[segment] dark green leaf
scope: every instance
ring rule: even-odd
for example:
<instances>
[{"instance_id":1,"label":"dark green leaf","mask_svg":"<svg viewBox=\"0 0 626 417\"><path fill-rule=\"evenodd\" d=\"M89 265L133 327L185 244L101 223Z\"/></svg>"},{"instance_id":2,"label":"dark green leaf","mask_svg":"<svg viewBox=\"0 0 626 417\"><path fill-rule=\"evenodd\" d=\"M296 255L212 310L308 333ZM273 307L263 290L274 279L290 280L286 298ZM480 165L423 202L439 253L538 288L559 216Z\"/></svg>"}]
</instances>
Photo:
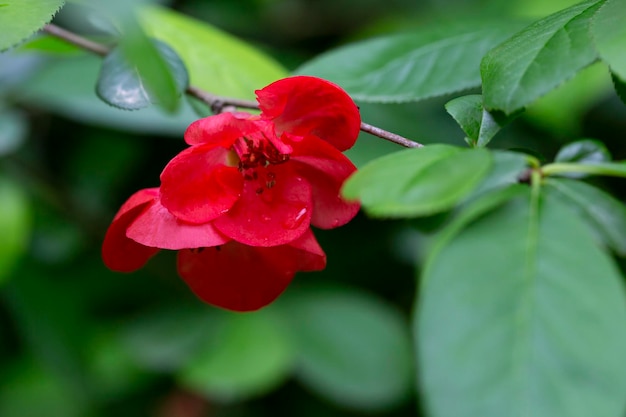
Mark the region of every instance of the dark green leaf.
<instances>
[{"instance_id":1,"label":"dark green leaf","mask_svg":"<svg viewBox=\"0 0 626 417\"><path fill-rule=\"evenodd\" d=\"M147 33L156 38L164 41L178 53L187 66L192 84L214 94L247 99L254 98L254 91L276 80L288 76L286 70L268 56L251 46L213 27L208 24L165 8L151 7L141 10L141 23Z\"/></svg>"},{"instance_id":2,"label":"dark green leaf","mask_svg":"<svg viewBox=\"0 0 626 417\"><path fill-rule=\"evenodd\" d=\"M466 134L466 140L472 147L485 147L500 129L506 124L510 122L511 118L504 117L490 112L483 108L483 101L481 95L469 95L456 98L446 103L445 107L447 111L457 122Z\"/></svg>"},{"instance_id":3,"label":"dark green leaf","mask_svg":"<svg viewBox=\"0 0 626 417\"><path fill-rule=\"evenodd\" d=\"M266 393L285 380L291 371L294 363L294 348L281 323L268 309L253 314L239 315L231 314L213 340L194 355L189 356L185 365L178 376L183 385L210 398L226 401L238 400Z\"/></svg>"},{"instance_id":4,"label":"dark green leaf","mask_svg":"<svg viewBox=\"0 0 626 417\"><path fill-rule=\"evenodd\" d=\"M488 53L481 62L481 74L483 82L483 93L485 107L490 110L500 110L507 114L511 114L521 109L575 75L579 71L596 60L597 55L589 34L589 21L599 6L599 0L588 0L549 16L531 25Z\"/></svg>"},{"instance_id":5,"label":"dark green leaf","mask_svg":"<svg viewBox=\"0 0 626 417\"><path fill-rule=\"evenodd\" d=\"M626 20L626 3L622 0L606 0L602 6L594 16L591 27L592 36L601 59L608 64L612 72L623 80L626 80L626 53L624 52L626 44L626 26L624 23Z\"/></svg>"},{"instance_id":6,"label":"dark green leaf","mask_svg":"<svg viewBox=\"0 0 626 417\"><path fill-rule=\"evenodd\" d=\"M418 32L385 36L346 46L325 54L300 67L297 72L321 77L335 82L342 86L354 99L369 102L395 102L414 101L480 86L479 62L482 56L490 49L511 35L520 26L511 22L504 23L491 20L481 22L469 21L462 25L451 27L440 23L428 28L421 28Z\"/></svg>"},{"instance_id":7,"label":"dark green leaf","mask_svg":"<svg viewBox=\"0 0 626 417\"><path fill-rule=\"evenodd\" d=\"M101 99L112 106L127 110L135 110L146 107L153 103L162 102L162 96L170 93L164 91L157 94L150 87L139 68L131 66L121 48L115 48L104 59L96 87L96 92ZM172 106L184 92L189 82L188 75L183 63L174 50L161 41L154 42L157 53L169 69L170 74L174 77L175 87L174 97L166 97L165 100Z\"/></svg>"},{"instance_id":8,"label":"dark green leaf","mask_svg":"<svg viewBox=\"0 0 626 417\"><path fill-rule=\"evenodd\" d=\"M592 164L611 161L612 158L607 148L601 141L586 139L570 143L564 146L560 149L555 157L555 162L575 162L583 164L587 163Z\"/></svg>"},{"instance_id":9,"label":"dark green leaf","mask_svg":"<svg viewBox=\"0 0 626 417\"><path fill-rule=\"evenodd\" d=\"M622 356L626 348L626 301L621 276L609 256L599 249L585 225L556 199L532 196L528 186L523 195L471 222L438 250L425 269L416 318L419 367L427 408L431 417L510 417L522 414L535 417L618 417L626 404L626 365Z\"/></svg>"},{"instance_id":10,"label":"dark green leaf","mask_svg":"<svg viewBox=\"0 0 626 417\"><path fill-rule=\"evenodd\" d=\"M615 90L617 94L624 103L626 103L626 81L624 81L620 79L614 74L612 74L612 79Z\"/></svg>"},{"instance_id":11,"label":"dark green leaf","mask_svg":"<svg viewBox=\"0 0 626 417\"><path fill-rule=\"evenodd\" d=\"M492 163L491 154L484 149L464 149L446 145L430 145L423 148L406 150L382 157L368 164L351 177L344 185L343 194L347 199L360 200L366 212L374 216L389 217L414 217L434 214L451 208L474 189L490 170Z\"/></svg>"},{"instance_id":12,"label":"dark green leaf","mask_svg":"<svg viewBox=\"0 0 626 417\"><path fill-rule=\"evenodd\" d=\"M619 201L609 194L595 187L580 181L553 178L545 180L546 191L560 198L583 219L587 222L590 227L591 232L595 234L600 243L609 247L622 256L626 256L626 208L623 203Z\"/></svg>"},{"instance_id":13,"label":"dark green leaf","mask_svg":"<svg viewBox=\"0 0 626 417\"><path fill-rule=\"evenodd\" d=\"M570 143L565 145L560 149L555 157L555 162L572 162L582 164L595 164L601 162L606 162L611 161L612 158L608 150L604 144L597 140L586 139ZM581 173L570 173L565 176L573 178L581 178L587 176L587 174Z\"/></svg>"},{"instance_id":14,"label":"dark green leaf","mask_svg":"<svg viewBox=\"0 0 626 417\"><path fill-rule=\"evenodd\" d=\"M26 251L31 232L30 202L24 192L17 184L10 180L0 176L0 277L0 285L8 278L14 267L17 261L23 254Z\"/></svg>"},{"instance_id":15,"label":"dark green leaf","mask_svg":"<svg viewBox=\"0 0 626 417\"><path fill-rule=\"evenodd\" d=\"M396 310L377 299L362 293L334 287L324 288L305 287L302 291L285 294L285 307L298 348L298 378L317 393L341 405L366 410L381 410L397 404L406 398L412 385L411 370L413 366L411 355L411 343L406 321Z\"/></svg>"},{"instance_id":16,"label":"dark green leaf","mask_svg":"<svg viewBox=\"0 0 626 417\"><path fill-rule=\"evenodd\" d=\"M175 115L164 114L155 107L151 107L131 112L121 111L106 104L95 95L93 91L101 64L101 58L89 55L48 62L44 70L40 71L37 75L19 88L17 97L20 102L31 104L71 119L100 126L110 127L145 134L168 135L181 138L187 126L197 118L192 109L183 100L184 105L180 112Z\"/></svg>"},{"instance_id":17,"label":"dark green leaf","mask_svg":"<svg viewBox=\"0 0 626 417\"><path fill-rule=\"evenodd\" d=\"M0 52L21 42L48 23L57 12L64 5L64 0L3 0L0 10Z\"/></svg>"}]
</instances>

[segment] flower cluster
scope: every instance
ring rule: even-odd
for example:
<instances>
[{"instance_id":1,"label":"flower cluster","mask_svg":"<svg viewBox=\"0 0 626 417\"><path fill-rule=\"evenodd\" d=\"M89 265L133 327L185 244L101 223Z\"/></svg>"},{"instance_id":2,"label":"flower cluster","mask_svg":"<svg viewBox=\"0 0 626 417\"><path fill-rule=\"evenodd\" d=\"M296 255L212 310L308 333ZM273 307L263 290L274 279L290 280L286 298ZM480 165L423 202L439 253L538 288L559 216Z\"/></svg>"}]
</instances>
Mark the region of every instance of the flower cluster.
<instances>
[{"instance_id":1,"label":"flower cluster","mask_svg":"<svg viewBox=\"0 0 626 417\"><path fill-rule=\"evenodd\" d=\"M172 159L161 173L161 187L140 190L127 200L115 217L105 236L102 252L105 264L115 271L128 272L141 268L159 249L178 250L178 272L199 298L210 304L236 311L255 310L273 301L287 286L296 272L320 270L325 267L326 257L310 229L311 225L324 229L336 228L350 221L360 209L358 204L345 202L340 196L341 185L356 168L341 152L353 146L360 129L359 110L346 93L334 84L314 77L297 76L280 80L256 92L261 114L257 115L241 112L223 113L198 120L190 125L185 133L185 140L190 146Z\"/></svg>"}]
</instances>

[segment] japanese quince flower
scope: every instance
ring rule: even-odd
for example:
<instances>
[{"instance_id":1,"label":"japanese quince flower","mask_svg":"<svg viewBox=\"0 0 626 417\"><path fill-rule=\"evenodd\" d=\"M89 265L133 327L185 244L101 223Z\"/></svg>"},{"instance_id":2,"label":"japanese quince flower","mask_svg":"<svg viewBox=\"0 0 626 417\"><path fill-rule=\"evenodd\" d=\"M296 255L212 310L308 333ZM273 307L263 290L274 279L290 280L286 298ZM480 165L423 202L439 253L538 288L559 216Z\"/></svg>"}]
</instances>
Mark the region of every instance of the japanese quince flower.
<instances>
[{"instance_id":1,"label":"japanese quince flower","mask_svg":"<svg viewBox=\"0 0 626 417\"><path fill-rule=\"evenodd\" d=\"M340 188L344 180L357 169L341 152L354 145L360 129L359 110L346 93L334 84L314 77L297 76L280 80L256 92L261 114L257 115L241 112L223 113L198 120L190 125L185 133L185 140L190 146L172 159L161 173L161 187L141 190L129 198L116 215L105 237L102 250L104 263L115 271L128 272L141 268L159 249L178 250L178 273L199 298L210 304L237 311L255 310L271 302L283 292L297 271L321 270L325 267L326 257L310 229L310 225L325 229L341 226L351 220L359 210L359 203L349 203L340 198Z\"/></svg>"}]
</instances>

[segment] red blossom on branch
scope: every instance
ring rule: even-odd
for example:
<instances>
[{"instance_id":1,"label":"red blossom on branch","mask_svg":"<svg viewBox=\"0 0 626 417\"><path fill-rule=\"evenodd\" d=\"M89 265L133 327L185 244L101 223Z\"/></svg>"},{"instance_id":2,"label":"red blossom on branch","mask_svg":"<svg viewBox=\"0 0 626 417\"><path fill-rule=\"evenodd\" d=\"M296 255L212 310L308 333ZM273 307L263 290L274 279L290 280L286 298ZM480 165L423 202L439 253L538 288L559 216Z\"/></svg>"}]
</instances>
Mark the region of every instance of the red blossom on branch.
<instances>
[{"instance_id":1,"label":"red blossom on branch","mask_svg":"<svg viewBox=\"0 0 626 417\"><path fill-rule=\"evenodd\" d=\"M161 173L161 187L141 190L129 198L116 215L105 237L102 253L105 264L115 271L128 272L141 268L159 249L178 250L178 272L199 298L210 304L237 311L255 310L273 301L287 286L296 272L320 270L325 267L326 257L310 229L310 225L325 229L341 226L351 220L359 210L359 204L345 202L340 196L341 184L357 169L341 152L353 146L361 127L358 108L346 93L334 84L314 77L298 76L280 80L258 91L257 96L261 115L239 112L214 115L192 123L185 133L185 140L190 146L172 159Z\"/></svg>"}]
</instances>

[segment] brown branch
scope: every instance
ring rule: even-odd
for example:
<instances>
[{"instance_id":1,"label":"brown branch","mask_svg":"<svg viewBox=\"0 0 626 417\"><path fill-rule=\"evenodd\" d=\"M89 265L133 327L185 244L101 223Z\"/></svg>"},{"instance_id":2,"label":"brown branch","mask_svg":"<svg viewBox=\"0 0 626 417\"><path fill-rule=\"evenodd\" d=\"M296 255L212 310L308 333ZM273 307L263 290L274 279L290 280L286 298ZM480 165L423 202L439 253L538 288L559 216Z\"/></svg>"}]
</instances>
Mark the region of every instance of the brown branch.
<instances>
[{"instance_id":1,"label":"brown branch","mask_svg":"<svg viewBox=\"0 0 626 417\"><path fill-rule=\"evenodd\" d=\"M234 98L218 96L205 91L194 86L190 85L186 90L187 94L209 105L214 112L219 112L228 106L233 106L238 108L253 109L258 109L258 103L253 101L243 100ZM66 30L53 24L48 24L42 29L48 34L103 57L110 53L110 48L104 45L97 43ZM361 122L360 130L370 134L408 148L422 147L423 145L386 130Z\"/></svg>"},{"instance_id":2,"label":"brown branch","mask_svg":"<svg viewBox=\"0 0 626 417\"><path fill-rule=\"evenodd\" d=\"M104 45L97 43L73 33L53 24L47 24L42 30L55 37L66 41L85 50L92 52L103 57L107 55L110 51L110 48Z\"/></svg>"}]
</instances>

